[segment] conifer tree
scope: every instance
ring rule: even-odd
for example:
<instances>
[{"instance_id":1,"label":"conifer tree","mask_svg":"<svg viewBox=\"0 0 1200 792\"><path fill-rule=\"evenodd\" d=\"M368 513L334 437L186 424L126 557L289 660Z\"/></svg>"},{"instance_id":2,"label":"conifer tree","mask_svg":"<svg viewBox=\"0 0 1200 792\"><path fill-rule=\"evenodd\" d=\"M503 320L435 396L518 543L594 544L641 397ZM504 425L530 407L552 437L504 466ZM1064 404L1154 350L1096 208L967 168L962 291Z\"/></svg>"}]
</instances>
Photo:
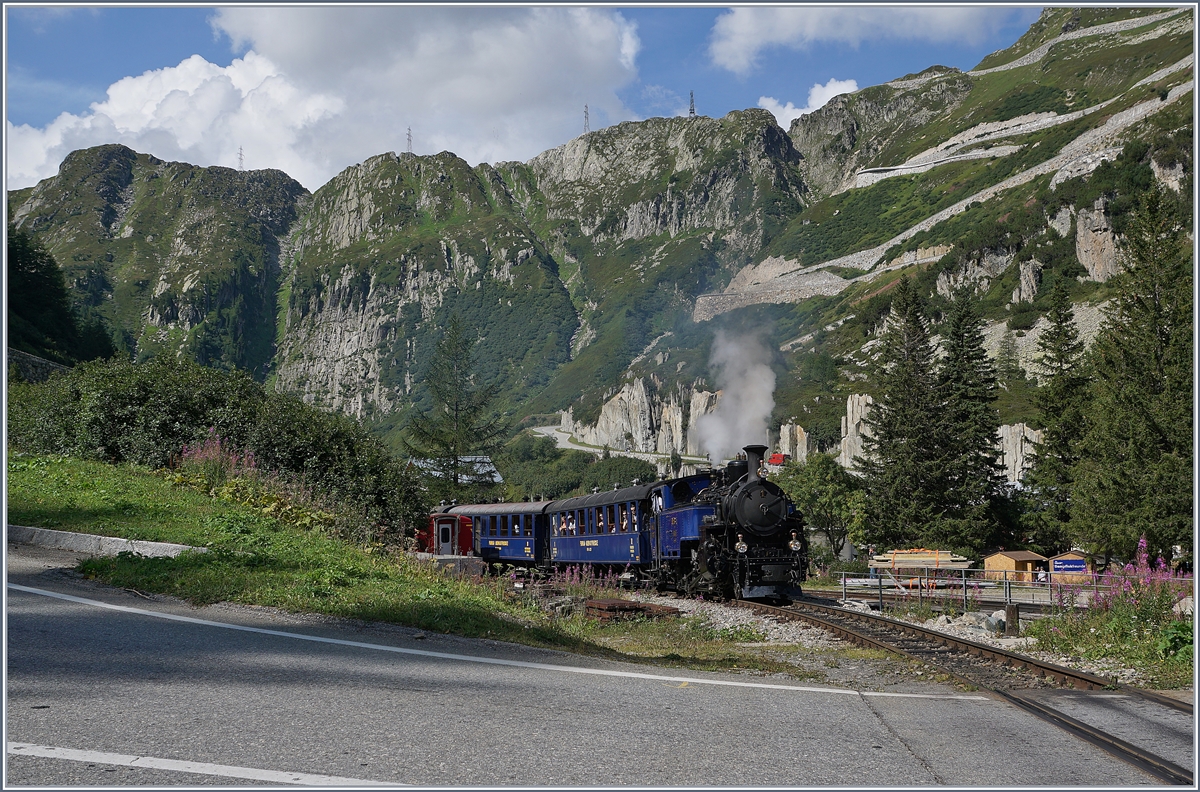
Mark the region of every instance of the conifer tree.
<instances>
[{"instance_id":1,"label":"conifer tree","mask_svg":"<svg viewBox=\"0 0 1200 792\"><path fill-rule=\"evenodd\" d=\"M1049 324L1037 340L1041 355L1035 366L1042 385L1035 395L1035 404L1039 411L1038 426L1042 433L1041 441L1034 443L1033 465L1025 475L1027 510L1025 521L1030 544L1041 553L1051 555L1068 549L1069 541L1067 527L1070 517L1070 496L1073 479L1072 471L1079 460L1079 444L1084 428L1083 413L1089 379L1084 366L1084 347L1079 337L1068 290L1064 281L1059 280L1051 290L1046 318Z\"/></svg>"},{"instance_id":2,"label":"conifer tree","mask_svg":"<svg viewBox=\"0 0 1200 792\"><path fill-rule=\"evenodd\" d=\"M457 497L465 494L467 489L491 483L486 463L478 458L498 451L506 431L505 424L493 413L492 404L497 393L497 385L480 385L475 381L472 358L475 342L467 333L457 315L452 315L444 334L437 344L425 383L435 406L428 414L415 413L410 416L403 445L406 452L412 457L429 461L443 484L448 485L447 494Z\"/></svg>"},{"instance_id":3,"label":"conifer tree","mask_svg":"<svg viewBox=\"0 0 1200 792\"><path fill-rule=\"evenodd\" d=\"M1090 355L1094 373L1086 429L1075 470L1070 519L1075 536L1100 554L1132 558L1139 536L1145 533L1151 555L1170 557L1172 544L1190 548L1193 541L1192 409L1193 395L1193 289L1192 260L1182 227L1161 188L1146 193L1128 222L1121 254L1125 271L1119 276L1118 291Z\"/></svg>"},{"instance_id":4,"label":"conifer tree","mask_svg":"<svg viewBox=\"0 0 1200 792\"><path fill-rule=\"evenodd\" d=\"M10 222L8 227L6 264L9 290L8 339L9 346L62 363L69 364L75 362L75 348L80 341L78 324L61 271L56 261L40 242Z\"/></svg>"},{"instance_id":5,"label":"conifer tree","mask_svg":"<svg viewBox=\"0 0 1200 792\"><path fill-rule=\"evenodd\" d=\"M942 332L945 355L938 376L939 401L944 405L942 413L946 483L946 511L929 538L938 546L978 553L997 539L998 524L994 508L1003 486L997 446L1000 419L995 406L997 383L995 367L983 347L983 323L976 299L969 289L963 288L956 294Z\"/></svg>"},{"instance_id":6,"label":"conifer tree","mask_svg":"<svg viewBox=\"0 0 1200 792\"><path fill-rule=\"evenodd\" d=\"M922 305L907 277L900 278L883 338L875 401L865 418L864 455L855 459L856 466L864 474L867 490L864 526L866 540L882 547L908 546L927 537L945 512L945 480L941 410L933 353Z\"/></svg>"},{"instance_id":7,"label":"conifer tree","mask_svg":"<svg viewBox=\"0 0 1200 792\"><path fill-rule=\"evenodd\" d=\"M1017 351L1017 345L1015 335L1011 329L1006 329L1000 340L996 361L996 371L998 379L1005 383L1011 383L1015 381L1023 381L1026 377L1026 373L1021 366Z\"/></svg>"}]
</instances>

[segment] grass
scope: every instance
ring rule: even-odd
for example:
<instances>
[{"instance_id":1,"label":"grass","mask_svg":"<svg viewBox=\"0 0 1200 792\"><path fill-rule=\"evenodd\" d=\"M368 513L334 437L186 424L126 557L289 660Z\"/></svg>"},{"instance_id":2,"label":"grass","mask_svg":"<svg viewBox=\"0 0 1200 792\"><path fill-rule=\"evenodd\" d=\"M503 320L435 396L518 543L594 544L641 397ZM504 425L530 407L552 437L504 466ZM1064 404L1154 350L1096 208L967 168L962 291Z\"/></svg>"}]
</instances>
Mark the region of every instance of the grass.
<instances>
[{"instance_id":1,"label":"grass","mask_svg":"<svg viewBox=\"0 0 1200 792\"><path fill-rule=\"evenodd\" d=\"M206 547L208 552L186 552L175 558L150 558L129 554L85 560L79 568L87 576L121 588L178 597L198 605L227 602L405 625L428 631L499 640L596 656L675 668L784 674L808 681L825 677L793 659L811 654L837 659L840 653L783 646L755 646L764 636L751 629L718 630L702 616L602 624L579 613L564 617L552 616L533 595L514 590L508 577L452 578L409 555L381 553L333 538L320 529L305 530L272 516L278 509L260 508L211 496L192 487L180 476L130 465L117 466L65 457L24 455L10 451L8 467L9 522L15 524ZM590 580L568 588L575 596L614 596L608 581Z\"/></svg>"}]
</instances>

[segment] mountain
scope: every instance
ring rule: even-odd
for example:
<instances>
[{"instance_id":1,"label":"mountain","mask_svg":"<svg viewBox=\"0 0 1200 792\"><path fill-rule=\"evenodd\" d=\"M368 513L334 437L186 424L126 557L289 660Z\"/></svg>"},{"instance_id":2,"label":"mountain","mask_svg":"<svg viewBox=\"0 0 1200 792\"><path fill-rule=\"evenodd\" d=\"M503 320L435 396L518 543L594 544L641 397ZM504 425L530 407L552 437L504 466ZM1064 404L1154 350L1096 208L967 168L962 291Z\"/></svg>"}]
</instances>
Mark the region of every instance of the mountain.
<instances>
[{"instance_id":1,"label":"mountain","mask_svg":"<svg viewBox=\"0 0 1200 792\"><path fill-rule=\"evenodd\" d=\"M168 163L117 144L73 152L64 160L57 175L31 188L8 193L8 202L15 225L39 238L61 266L76 301L104 316L115 330L114 343L119 350L141 360L159 354L186 354L207 365L242 368L263 376L273 356L279 241L295 220L306 189L282 172L270 170L243 173L227 168Z\"/></svg>"},{"instance_id":2,"label":"mountain","mask_svg":"<svg viewBox=\"0 0 1200 792\"><path fill-rule=\"evenodd\" d=\"M210 365L243 368L316 404L357 415L394 440L408 409L425 407L421 383L441 327L456 312L478 336L478 377L502 384L503 407L513 419L562 422L588 443L651 453L696 452L702 447L696 427L738 376L737 357L775 375L762 418L787 441L835 449L852 430L871 385L872 353L898 276L912 275L937 320L953 288L970 283L982 297L992 352L1008 332L1025 367L1033 361L1045 293L1056 280L1068 281L1085 336L1095 335L1127 210L1139 193L1158 181L1191 201L1193 10L1049 8L1019 41L966 72L939 66L834 99L784 130L764 110L735 111L723 117L654 118L593 131L527 161L470 166L456 155L381 154L351 167L311 194L278 170L245 172L164 162L115 144L72 153L54 178L8 194L11 218L46 244L64 270L76 301L107 317L120 350L135 357L183 353ZM1005 422L1029 420L1034 383L1013 383L1000 402ZM712 356L732 344L742 352L716 367Z\"/></svg>"}]
</instances>

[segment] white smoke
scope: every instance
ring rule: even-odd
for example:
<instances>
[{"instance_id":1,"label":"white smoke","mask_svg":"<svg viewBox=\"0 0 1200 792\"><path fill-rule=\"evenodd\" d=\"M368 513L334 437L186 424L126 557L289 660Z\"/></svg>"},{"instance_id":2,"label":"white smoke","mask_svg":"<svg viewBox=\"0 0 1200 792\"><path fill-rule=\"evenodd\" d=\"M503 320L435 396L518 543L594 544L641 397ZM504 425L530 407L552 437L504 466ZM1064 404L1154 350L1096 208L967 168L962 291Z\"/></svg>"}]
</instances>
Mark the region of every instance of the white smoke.
<instances>
[{"instance_id":1,"label":"white smoke","mask_svg":"<svg viewBox=\"0 0 1200 792\"><path fill-rule=\"evenodd\" d=\"M717 371L717 384L722 394L716 410L698 419L696 427L701 447L714 464L732 458L747 444L768 444L768 421L775 405L773 395L777 378L769 363L771 353L759 337L745 335L732 337L719 330L714 342L710 364Z\"/></svg>"}]
</instances>

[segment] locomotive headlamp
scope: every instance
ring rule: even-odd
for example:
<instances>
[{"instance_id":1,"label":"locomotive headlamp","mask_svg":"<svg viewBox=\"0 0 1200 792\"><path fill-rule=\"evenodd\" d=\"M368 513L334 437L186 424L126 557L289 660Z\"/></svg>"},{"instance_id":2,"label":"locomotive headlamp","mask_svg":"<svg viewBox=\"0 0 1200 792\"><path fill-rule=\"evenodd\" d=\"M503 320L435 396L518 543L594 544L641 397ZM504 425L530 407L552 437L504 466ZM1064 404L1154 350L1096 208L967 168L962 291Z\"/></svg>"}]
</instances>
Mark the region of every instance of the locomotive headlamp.
<instances>
[{"instance_id":1,"label":"locomotive headlamp","mask_svg":"<svg viewBox=\"0 0 1200 792\"><path fill-rule=\"evenodd\" d=\"M788 545L793 552L797 552L801 550L802 544L798 539L795 531L791 531L791 539Z\"/></svg>"},{"instance_id":2,"label":"locomotive headlamp","mask_svg":"<svg viewBox=\"0 0 1200 792\"><path fill-rule=\"evenodd\" d=\"M748 550L748 545L744 541L743 534L738 534L738 541L735 547L736 551L740 554L745 554Z\"/></svg>"}]
</instances>

